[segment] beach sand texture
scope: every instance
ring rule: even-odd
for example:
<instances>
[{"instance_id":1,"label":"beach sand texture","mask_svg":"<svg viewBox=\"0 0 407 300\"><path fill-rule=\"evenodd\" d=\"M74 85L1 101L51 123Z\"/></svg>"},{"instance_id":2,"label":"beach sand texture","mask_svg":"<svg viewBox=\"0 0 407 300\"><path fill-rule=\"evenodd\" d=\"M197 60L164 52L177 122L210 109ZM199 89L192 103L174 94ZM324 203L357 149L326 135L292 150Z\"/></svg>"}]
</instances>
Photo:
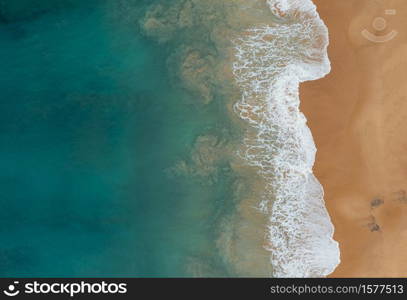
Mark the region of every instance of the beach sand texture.
<instances>
[{"instance_id":1,"label":"beach sand texture","mask_svg":"<svg viewBox=\"0 0 407 300\"><path fill-rule=\"evenodd\" d=\"M328 27L330 34L329 56L332 64L332 72L324 79L304 83L301 87L302 110L307 118L318 149L316 163L314 167L315 173L325 190L325 201L335 227L335 240L339 241L341 252L341 263L331 277L394 277L407 275L407 123L407 30L407 0L315 0L320 15ZM372 41L361 34L366 28L371 34Z\"/></svg>"}]
</instances>

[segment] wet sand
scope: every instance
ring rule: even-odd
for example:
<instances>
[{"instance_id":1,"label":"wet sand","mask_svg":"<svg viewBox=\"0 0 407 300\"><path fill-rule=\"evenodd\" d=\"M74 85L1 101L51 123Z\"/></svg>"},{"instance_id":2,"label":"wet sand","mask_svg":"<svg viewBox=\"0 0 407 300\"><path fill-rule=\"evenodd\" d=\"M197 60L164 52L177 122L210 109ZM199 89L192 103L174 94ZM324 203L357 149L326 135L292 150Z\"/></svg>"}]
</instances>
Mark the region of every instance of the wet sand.
<instances>
[{"instance_id":1,"label":"wet sand","mask_svg":"<svg viewBox=\"0 0 407 300\"><path fill-rule=\"evenodd\" d=\"M330 31L330 41L329 54L332 65L332 72L325 79L304 83L301 87L302 110L306 116L318 149L316 163L314 169L316 175L324 187L326 204L336 229L334 238L340 243L341 255L341 263L331 277L384 277L407 276L407 200L407 109L407 18L407 1L403 0L374 1L370 0L314 0L320 14ZM395 30L399 33L395 38L383 43L369 42L361 33L365 28L373 34L382 37ZM386 29L378 30L385 25L380 18L376 20L376 30L372 24L376 17L383 17L387 22ZM385 9L396 9L395 15L385 13Z\"/></svg>"}]
</instances>

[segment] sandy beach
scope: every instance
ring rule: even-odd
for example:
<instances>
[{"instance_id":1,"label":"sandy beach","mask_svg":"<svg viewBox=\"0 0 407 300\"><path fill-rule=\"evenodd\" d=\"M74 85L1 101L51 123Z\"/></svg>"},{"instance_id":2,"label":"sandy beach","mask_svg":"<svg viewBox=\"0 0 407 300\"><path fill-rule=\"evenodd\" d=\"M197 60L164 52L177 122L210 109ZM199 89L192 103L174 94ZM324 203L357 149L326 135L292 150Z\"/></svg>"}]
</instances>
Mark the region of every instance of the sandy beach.
<instances>
[{"instance_id":1,"label":"sandy beach","mask_svg":"<svg viewBox=\"0 0 407 300\"><path fill-rule=\"evenodd\" d=\"M315 0L320 15L329 29L330 35L329 55L332 66L332 72L323 79L302 84L301 88L302 110L307 118L318 149L314 170L317 177L324 187L326 204L335 227L335 239L340 243L341 263L331 277L394 277L407 275L407 158L407 134L405 121L407 116L407 37L405 29L407 25L407 1L403 0L374 1L370 0Z\"/></svg>"}]
</instances>

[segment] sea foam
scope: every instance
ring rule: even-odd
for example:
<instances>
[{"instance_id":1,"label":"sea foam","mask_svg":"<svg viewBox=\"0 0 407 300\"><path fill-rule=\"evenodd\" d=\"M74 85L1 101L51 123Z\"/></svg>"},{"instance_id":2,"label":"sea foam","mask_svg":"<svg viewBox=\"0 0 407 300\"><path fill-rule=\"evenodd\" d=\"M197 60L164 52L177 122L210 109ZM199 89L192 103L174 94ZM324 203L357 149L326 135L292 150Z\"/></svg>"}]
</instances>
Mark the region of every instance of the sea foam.
<instances>
[{"instance_id":1,"label":"sea foam","mask_svg":"<svg viewBox=\"0 0 407 300\"><path fill-rule=\"evenodd\" d=\"M338 243L332 239L334 229L324 204L322 187L312 172L316 152L316 148L305 118L299 109L299 84L305 81L318 79L330 72L330 63L327 56L328 30L320 18L313 3L309 0L268 0L267 2L272 12L279 21L274 24L261 25L247 30L245 34L235 40L236 58L233 67L235 78L242 91L242 99L235 104L235 109L242 119L246 120L250 125L244 140L244 145L239 154L265 178L263 197L259 201L259 210L270 215L267 230L268 243L266 249L270 251L274 277L322 277L331 273L339 263L339 252Z\"/></svg>"}]
</instances>

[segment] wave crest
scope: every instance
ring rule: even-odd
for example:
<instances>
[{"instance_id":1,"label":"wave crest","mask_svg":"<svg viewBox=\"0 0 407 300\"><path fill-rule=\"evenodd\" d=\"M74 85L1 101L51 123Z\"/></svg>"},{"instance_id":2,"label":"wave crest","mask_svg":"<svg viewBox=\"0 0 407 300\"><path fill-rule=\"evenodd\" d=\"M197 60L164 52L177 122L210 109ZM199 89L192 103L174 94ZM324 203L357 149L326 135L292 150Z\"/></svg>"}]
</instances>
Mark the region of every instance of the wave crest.
<instances>
[{"instance_id":1,"label":"wave crest","mask_svg":"<svg viewBox=\"0 0 407 300\"><path fill-rule=\"evenodd\" d=\"M312 1L284 0L268 0L269 8L281 21L271 26L265 25L247 30L242 37L235 40L236 58L233 67L233 72L242 92L242 99L235 104L235 111L250 124L251 129L247 133L244 140L244 146L240 154L251 165L257 168L259 173L266 179L263 196L259 204L259 210L270 214L267 236L274 276L279 277L318 277L325 276L332 272L339 263L339 250L337 242L333 240L333 227L324 204L322 187L312 172L316 150L312 135L306 124L306 119L299 109L299 84L304 81L318 79L330 72L330 64L327 56L328 34L327 29L318 15Z\"/></svg>"}]
</instances>

